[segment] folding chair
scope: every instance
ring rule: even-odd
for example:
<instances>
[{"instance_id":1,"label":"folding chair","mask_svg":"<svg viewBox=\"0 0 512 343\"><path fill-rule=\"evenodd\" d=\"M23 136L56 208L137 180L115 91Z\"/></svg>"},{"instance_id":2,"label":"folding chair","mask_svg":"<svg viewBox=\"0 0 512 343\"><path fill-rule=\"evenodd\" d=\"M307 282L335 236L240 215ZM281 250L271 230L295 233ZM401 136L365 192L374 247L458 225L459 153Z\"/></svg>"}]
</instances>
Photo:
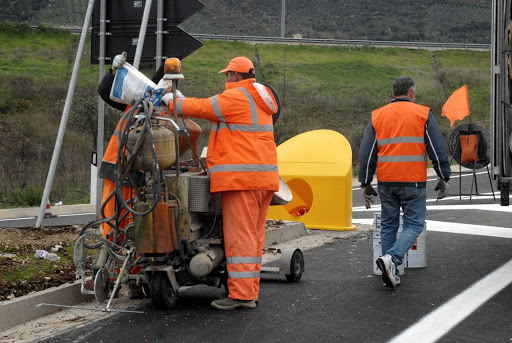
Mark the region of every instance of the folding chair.
<instances>
[{"instance_id":1,"label":"folding chair","mask_svg":"<svg viewBox=\"0 0 512 343\"><path fill-rule=\"evenodd\" d=\"M487 172L494 200L496 200L492 183L490 172L488 165L489 163L486 150L488 145L484 133L487 132L484 128L470 123L469 125L463 124L454 130L450 142L450 146L452 148L452 161L454 157L459 164L459 200L462 200L462 195L469 196L470 198L469 202L471 203L473 194L480 195L478 192L478 187L476 174L476 170L485 166L487 168ZM471 190L469 194L462 194L462 166L472 170L472 177ZM475 193L473 193L473 188L475 188Z\"/></svg>"}]
</instances>

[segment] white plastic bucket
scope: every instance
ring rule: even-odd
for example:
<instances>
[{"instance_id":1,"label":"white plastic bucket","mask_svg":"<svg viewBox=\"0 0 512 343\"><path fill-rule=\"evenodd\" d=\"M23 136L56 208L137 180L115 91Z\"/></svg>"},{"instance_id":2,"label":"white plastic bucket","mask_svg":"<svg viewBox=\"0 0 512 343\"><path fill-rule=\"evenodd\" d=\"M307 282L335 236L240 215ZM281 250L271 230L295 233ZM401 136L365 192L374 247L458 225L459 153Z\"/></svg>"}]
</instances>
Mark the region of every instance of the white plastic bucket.
<instances>
[{"instance_id":1,"label":"white plastic bucket","mask_svg":"<svg viewBox=\"0 0 512 343\"><path fill-rule=\"evenodd\" d=\"M426 251L426 233L427 235L426 227L425 223L425 227L421 234L418 236L416 244L408 251L407 255L407 259L406 268L423 268L427 266Z\"/></svg>"},{"instance_id":2,"label":"white plastic bucket","mask_svg":"<svg viewBox=\"0 0 512 343\"><path fill-rule=\"evenodd\" d=\"M377 265L377 260L382 254L381 232L380 229L380 214L378 213L374 215L373 232L373 260L372 267L374 275L382 275L381 271ZM402 264L398 268L399 275L404 275L406 262L406 258L404 255L404 260ZM398 236L402 231L402 222L400 217L400 225L398 231Z\"/></svg>"},{"instance_id":3,"label":"white plastic bucket","mask_svg":"<svg viewBox=\"0 0 512 343\"><path fill-rule=\"evenodd\" d=\"M426 257L426 222L425 227L421 234L418 236L416 244L405 254L402 265L398 266L399 276L404 274L405 267L410 268L422 268L427 266ZM381 275L382 273L377 266L376 261L382 255L381 232L380 233L381 225L380 213L374 213L373 234L373 257L372 270L375 275ZM400 235L403 230L402 223L403 225L403 219L401 214L400 217L399 227L397 236Z\"/></svg>"}]
</instances>

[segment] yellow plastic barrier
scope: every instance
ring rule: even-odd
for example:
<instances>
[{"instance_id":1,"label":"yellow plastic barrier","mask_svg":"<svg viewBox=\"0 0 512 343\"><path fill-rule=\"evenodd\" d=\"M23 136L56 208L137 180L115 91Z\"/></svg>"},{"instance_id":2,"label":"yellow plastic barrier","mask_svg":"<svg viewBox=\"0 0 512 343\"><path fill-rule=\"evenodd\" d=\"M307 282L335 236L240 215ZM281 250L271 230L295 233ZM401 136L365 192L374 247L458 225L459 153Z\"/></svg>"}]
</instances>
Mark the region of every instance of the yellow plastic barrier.
<instances>
[{"instance_id":1,"label":"yellow plastic barrier","mask_svg":"<svg viewBox=\"0 0 512 343\"><path fill-rule=\"evenodd\" d=\"M315 130L295 136L277 147L279 170L279 174L289 187L293 195L293 200L285 205L270 206L267 219L278 219L301 222L309 229L340 230L355 230L356 226L352 224L352 153L350 145L344 136L332 130Z\"/></svg>"}]
</instances>

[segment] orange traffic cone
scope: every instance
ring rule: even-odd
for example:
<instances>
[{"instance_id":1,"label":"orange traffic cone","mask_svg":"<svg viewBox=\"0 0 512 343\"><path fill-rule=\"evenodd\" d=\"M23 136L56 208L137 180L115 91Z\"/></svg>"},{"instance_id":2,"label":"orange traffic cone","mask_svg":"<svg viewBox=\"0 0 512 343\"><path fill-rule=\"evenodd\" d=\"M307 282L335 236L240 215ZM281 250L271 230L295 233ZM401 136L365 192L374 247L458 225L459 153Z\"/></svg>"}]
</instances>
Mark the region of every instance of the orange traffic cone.
<instances>
[{"instance_id":1,"label":"orange traffic cone","mask_svg":"<svg viewBox=\"0 0 512 343\"><path fill-rule=\"evenodd\" d=\"M44 217L46 218L50 218L52 217L51 208L50 202L49 199L48 199L45 211Z\"/></svg>"}]
</instances>

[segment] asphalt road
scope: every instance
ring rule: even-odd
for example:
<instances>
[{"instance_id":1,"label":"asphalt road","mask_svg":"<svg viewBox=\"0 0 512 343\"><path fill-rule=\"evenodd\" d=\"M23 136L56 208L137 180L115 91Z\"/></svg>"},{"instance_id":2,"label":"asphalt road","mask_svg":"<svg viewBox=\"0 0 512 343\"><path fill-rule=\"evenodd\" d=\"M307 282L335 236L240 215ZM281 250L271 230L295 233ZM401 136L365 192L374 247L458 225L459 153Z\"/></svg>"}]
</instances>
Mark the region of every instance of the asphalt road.
<instances>
[{"instance_id":1,"label":"asphalt road","mask_svg":"<svg viewBox=\"0 0 512 343\"><path fill-rule=\"evenodd\" d=\"M263 274L258 307L254 310L216 311L209 304L221 294L217 288L198 286L180 292L177 307L169 311L155 311L148 300L133 304L145 314L119 314L77 327L37 342L307 342L512 342L512 224L510 212L512 208L499 206L499 194L493 199L487 173L478 173L478 195L473 195L470 204L469 197L459 197L458 176L454 174L450 186L450 196L438 202L435 201L435 177L428 182L428 202L426 248L427 264L425 268L406 268L401 284L395 289L385 288L380 277L372 274L372 235L356 235L349 239L342 239L304 251L306 272L298 283L287 283L282 275ZM373 223L373 214L379 210L378 199L371 210L364 209L359 187L353 187L353 223ZM472 176L463 176L462 185L469 191Z\"/></svg>"}]
</instances>

